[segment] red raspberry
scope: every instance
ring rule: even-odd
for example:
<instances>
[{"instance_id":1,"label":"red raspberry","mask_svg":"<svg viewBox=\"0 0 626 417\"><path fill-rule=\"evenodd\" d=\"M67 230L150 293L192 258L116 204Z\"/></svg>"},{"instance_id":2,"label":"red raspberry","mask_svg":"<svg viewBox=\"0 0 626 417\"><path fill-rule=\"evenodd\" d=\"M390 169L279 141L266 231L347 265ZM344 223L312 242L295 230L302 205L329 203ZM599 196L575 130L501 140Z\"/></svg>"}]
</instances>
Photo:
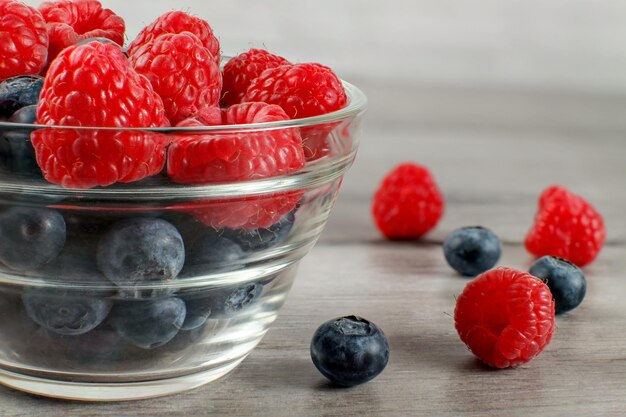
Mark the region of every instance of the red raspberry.
<instances>
[{"instance_id":1,"label":"red raspberry","mask_svg":"<svg viewBox=\"0 0 626 417\"><path fill-rule=\"evenodd\" d=\"M287 174L303 167L304 159L300 135L296 129L278 129L267 131L208 134L196 136L179 136L170 147L168 154L168 175L174 181L180 183L204 184L251 180ZM280 107L263 103L245 103L232 106L223 113L223 123L228 125L280 121L289 119ZM179 125L188 126L192 125L201 126L202 122L186 120Z\"/></svg>"},{"instance_id":2,"label":"red raspberry","mask_svg":"<svg viewBox=\"0 0 626 417\"><path fill-rule=\"evenodd\" d=\"M134 71L120 48L116 45L92 42L82 45L69 47L62 51L51 66L45 78L37 111L37 122L41 124L67 126L121 127L156 127L168 125L161 99L153 90L148 80ZM166 141L162 135L136 131L57 129L35 130L31 136L38 163L46 179L53 183L72 188L87 188L99 185L104 186L117 182L130 182L158 173L164 165Z\"/></svg>"},{"instance_id":3,"label":"red raspberry","mask_svg":"<svg viewBox=\"0 0 626 417\"><path fill-rule=\"evenodd\" d=\"M190 32L183 32L179 34L164 34L159 36L152 41L137 49L131 57L132 64L136 71L149 79L155 91L159 94L163 101L167 117L173 125L195 114L202 108L218 105L222 84L222 76L218 65L215 61L210 51L204 47L198 38Z\"/></svg>"},{"instance_id":4,"label":"red raspberry","mask_svg":"<svg viewBox=\"0 0 626 417\"><path fill-rule=\"evenodd\" d=\"M540 353L550 342L554 330L555 306L549 287L539 279L527 273L508 268L498 268L483 273L466 285L462 293L458 296L454 316L456 329L461 339L478 358L490 366L498 368L512 367L527 362Z\"/></svg>"},{"instance_id":5,"label":"red raspberry","mask_svg":"<svg viewBox=\"0 0 626 417\"><path fill-rule=\"evenodd\" d=\"M265 70L258 77L253 80L245 94L242 101L258 101L280 105L291 119L303 118L325 114L345 107L347 103L347 95L340 80L330 68L319 64L311 63L285 65ZM334 128L336 124L331 123L321 126L307 127L302 129L303 144L307 160L315 160L331 153L332 144L327 143L329 134Z\"/></svg>"},{"instance_id":6,"label":"red raspberry","mask_svg":"<svg viewBox=\"0 0 626 417\"><path fill-rule=\"evenodd\" d=\"M244 96L251 82L261 74L264 70L290 64L291 63L284 58L273 54L265 50L259 49L251 49L231 59L230 59L223 69L223 87L220 104L225 107L235 104L241 103Z\"/></svg>"},{"instance_id":7,"label":"red raspberry","mask_svg":"<svg viewBox=\"0 0 626 417\"><path fill-rule=\"evenodd\" d=\"M45 22L40 13L35 9L20 2L3 0L0 3L0 82L12 76L28 74L38 74L46 63L48 52L48 44L49 40Z\"/></svg>"},{"instance_id":8,"label":"red raspberry","mask_svg":"<svg viewBox=\"0 0 626 417\"><path fill-rule=\"evenodd\" d=\"M171 11L162 15L141 31L128 47L128 54L133 55L142 46L150 42L160 35L168 33L180 33L185 31L193 33L211 53L216 63L220 63L220 47L218 39L215 36L211 27L206 21L181 11Z\"/></svg>"},{"instance_id":9,"label":"red raspberry","mask_svg":"<svg viewBox=\"0 0 626 417\"><path fill-rule=\"evenodd\" d=\"M603 219L600 213L590 204L581 197L560 186L551 186L544 191L540 197L538 211L536 215L534 224L526 236L525 245L528 251L538 257L549 255L564 258L581 267L590 263L594 260L602 248L606 237L606 231Z\"/></svg>"},{"instance_id":10,"label":"red raspberry","mask_svg":"<svg viewBox=\"0 0 626 417\"><path fill-rule=\"evenodd\" d=\"M325 114L343 108L347 103L347 96L340 80L330 68L319 64L309 63L286 65L268 69L252 81L242 101L257 101L280 105L291 119L310 117Z\"/></svg>"},{"instance_id":11,"label":"red raspberry","mask_svg":"<svg viewBox=\"0 0 626 417\"><path fill-rule=\"evenodd\" d=\"M374 196L372 210L373 216L379 230L389 239L406 239L419 238L434 228L443 215L444 207L444 199L433 177L427 168L413 163L405 163L398 166L387 174Z\"/></svg>"},{"instance_id":12,"label":"red raspberry","mask_svg":"<svg viewBox=\"0 0 626 417\"><path fill-rule=\"evenodd\" d=\"M74 45L86 39L99 37L109 39L122 46L124 42L125 24L124 20L109 9L104 9L98 0L81 0L77 1L61 0L62 1L45 2L38 7L47 24L50 41L48 56L48 64L52 62L59 52L70 45Z\"/></svg>"},{"instance_id":13,"label":"red raspberry","mask_svg":"<svg viewBox=\"0 0 626 417\"><path fill-rule=\"evenodd\" d=\"M174 206L169 208L189 213L207 225L216 229L227 228L251 230L259 228L268 228L279 221L286 214L293 210L303 194L301 190L268 195L240 198L213 200L200 200Z\"/></svg>"},{"instance_id":14,"label":"red raspberry","mask_svg":"<svg viewBox=\"0 0 626 417\"><path fill-rule=\"evenodd\" d=\"M204 134L193 136L189 135L177 137L169 148L167 169L168 175L173 181L181 183L202 184L233 182L259 179L288 174L304 167L304 157L299 132L295 129L277 129L268 131ZM302 194L298 191L273 195L224 200L209 200L192 202L184 205L177 206L176 209L190 212L207 224L216 228L224 227L253 229L260 227L268 227L280 220L282 216L292 210ZM263 103L245 103L232 106L223 112L222 124L230 125L235 124L258 123L288 120L287 116L280 107ZM184 120L179 126L201 126L203 120L210 119L215 124L215 110L201 114L202 117Z\"/></svg>"}]
</instances>

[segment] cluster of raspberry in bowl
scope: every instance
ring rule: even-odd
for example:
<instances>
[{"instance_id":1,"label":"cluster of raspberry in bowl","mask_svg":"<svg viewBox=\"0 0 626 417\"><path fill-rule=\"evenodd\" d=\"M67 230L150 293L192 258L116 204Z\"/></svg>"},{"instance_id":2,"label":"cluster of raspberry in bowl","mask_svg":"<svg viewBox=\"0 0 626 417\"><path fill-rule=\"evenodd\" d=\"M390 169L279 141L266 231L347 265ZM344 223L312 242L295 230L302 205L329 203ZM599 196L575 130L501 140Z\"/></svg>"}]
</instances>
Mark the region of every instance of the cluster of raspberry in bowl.
<instances>
[{"instance_id":1,"label":"cluster of raspberry in bowl","mask_svg":"<svg viewBox=\"0 0 626 417\"><path fill-rule=\"evenodd\" d=\"M36 9L17 1L5 0L0 2L0 231L0 316L11 318L0 326L0 382L20 389L50 396L103 400L149 397L192 388L225 374L242 361L267 331L290 288L298 262L318 239L346 171L354 159L357 146L356 135L366 99L356 87L341 81L329 67L313 63L293 63L266 50L252 49L223 63L218 40L207 21L183 11L168 11L146 27L124 48L125 20L94 0L45 2Z\"/></svg>"}]
</instances>

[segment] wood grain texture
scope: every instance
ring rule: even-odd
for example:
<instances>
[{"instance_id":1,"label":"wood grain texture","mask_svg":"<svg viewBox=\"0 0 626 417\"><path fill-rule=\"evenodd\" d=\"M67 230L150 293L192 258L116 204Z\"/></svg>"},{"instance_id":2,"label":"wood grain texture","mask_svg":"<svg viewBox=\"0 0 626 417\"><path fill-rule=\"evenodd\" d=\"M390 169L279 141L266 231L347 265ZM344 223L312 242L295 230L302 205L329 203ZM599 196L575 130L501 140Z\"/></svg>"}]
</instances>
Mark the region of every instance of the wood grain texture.
<instances>
[{"instance_id":1,"label":"wood grain texture","mask_svg":"<svg viewBox=\"0 0 626 417\"><path fill-rule=\"evenodd\" d=\"M276 323L256 350L229 376L194 391L161 399L128 403L84 404L38 398L0 387L1 417L62 416L318 416L433 416L620 416L626 409L626 281L623 275L626 270L625 169L626 142L607 134L573 138L551 131L485 129L479 130L400 128L391 130L379 124L365 128L360 158L348 176L341 197L320 242L302 262L296 283ZM468 281L452 273L443 260L440 242L451 229L468 224L482 224L493 228L505 240L504 254L500 264L525 269L532 261L521 243L534 214L536 197L544 186L554 182L563 183L587 197L605 214L609 230L609 242L597 261L585 270L590 284L587 296L581 307L557 319L557 331L551 344L538 358L516 369L496 371L481 366L458 340L452 321L454 298ZM369 218L369 199L381 175L396 162L412 158L432 167L448 200L447 214L437 229L422 242L399 244L380 239ZM359 314L377 323L387 334L391 347L390 365L375 381L350 389L333 389L313 367L308 352L311 335L322 321L345 314Z\"/></svg>"}]
</instances>

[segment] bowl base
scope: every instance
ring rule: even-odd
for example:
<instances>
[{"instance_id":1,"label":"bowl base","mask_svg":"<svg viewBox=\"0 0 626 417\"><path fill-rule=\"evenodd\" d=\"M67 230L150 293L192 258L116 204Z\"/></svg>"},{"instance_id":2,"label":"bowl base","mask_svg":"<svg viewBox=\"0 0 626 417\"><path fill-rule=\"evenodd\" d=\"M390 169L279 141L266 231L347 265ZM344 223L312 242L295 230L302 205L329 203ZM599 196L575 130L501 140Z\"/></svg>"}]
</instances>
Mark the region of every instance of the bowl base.
<instances>
[{"instance_id":1,"label":"bowl base","mask_svg":"<svg viewBox=\"0 0 626 417\"><path fill-rule=\"evenodd\" d=\"M123 383L93 383L71 382L40 378L7 371L0 368L0 384L31 394L48 397L76 401L124 401L146 399L168 395L190 390L201 386L222 377L231 371L243 361L245 357L220 367L180 377L151 381Z\"/></svg>"}]
</instances>

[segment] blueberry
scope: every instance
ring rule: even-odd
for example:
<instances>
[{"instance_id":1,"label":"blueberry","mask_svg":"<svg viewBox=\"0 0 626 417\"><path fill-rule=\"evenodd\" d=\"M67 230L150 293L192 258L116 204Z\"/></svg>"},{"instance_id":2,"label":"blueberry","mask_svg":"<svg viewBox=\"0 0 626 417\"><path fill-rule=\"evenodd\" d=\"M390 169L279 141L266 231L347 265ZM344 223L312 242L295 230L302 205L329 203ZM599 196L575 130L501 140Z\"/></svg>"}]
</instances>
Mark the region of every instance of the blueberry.
<instances>
[{"instance_id":1,"label":"blueberry","mask_svg":"<svg viewBox=\"0 0 626 417\"><path fill-rule=\"evenodd\" d=\"M555 301L555 313L559 314L567 312L575 308L582 302L586 292L586 279L581 269L567 260L552 256L544 256L536 261L530 268L529 273L545 282L548 286Z\"/></svg>"},{"instance_id":2,"label":"blueberry","mask_svg":"<svg viewBox=\"0 0 626 417\"><path fill-rule=\"evenodd\" d=\"M23 124L35 124L37 117L37 104L25 106L15 111L7 121L10 123ZM25 136L29 136L30 130L25 130Z\"/></svg>"},{"instance_id":3,"label":"blueberry","mask_svg":"<svg viewBox=\"0 0 626 417\"><path fill-rule=\"evenodd\" d=\"M43 77L35 75L24 75L8 78L0 83L0 119L7 119L20 108L38 103L40 94L44 81Z\"/></svg>"},{"instance_id":4,"label":"blueberry","mask_svg":"<svg viewBox=\"0 0 626 417\"><path fill-rule=\"evenodd\" d=\"M224 229L223 235L239 244L244 251L253 251L266 249L278 245L287 239L295 221L295 209L284 216L276 223L268 228L259 228L251 230L237 229Z\"/></svg>"},{"instance_id":5,"label":"blueberry","mask_svg":"<svg viewBox=\"0 0 626 417\"><path fill-rule=\"evenodd\" d=\"M234 286L207 291L205 294L192 297L186 297L186 302L191 312L189 321L184 325L189 328L203 320L204 316L212 318L230 318L245 310L258 301L263 292L264 288L263 284L256 282L238 286Z\"/></svg>"},{"instance_id":6,"label":"blueberry","mask_svg":"<svg viewBox=\"0 0 626 417\"><path fill-rule=\"evenodd\" d=\"M348 316L328 321L320 326L315 333L311 342L310 352L313 362L319 371L332 382L341 386L353 386L370 381L383 371L389 359L389 349L388 342L384 334L375 324L356 316Z\"/></svg>"},{"instance_id":7,"label":"blueberry","mask_svg":"<svg viewBox=\"0 0 626 417\"><path fill-rule=\"evenodd\" d=\"M183 240L176 228L165 220L154 218L133 218L116 223L99 241L97 253L97 260L100 270L112 281L120 285L135 284L157 283L171 280L176 278L183 266L185 257Z\"/></svg>"},{"instance_id":8,"label":"blueberry","mask_svg":"<svg viewBox=\"0 0 626 417\"><path fill-rule=\"evenodd\" d=\"M164 345L174 338L180 330L185 320L186 308L184 301L175 297L145 300L119 301L114 307L111 313L111 324L122 337L138 347L145 349L153 349Z\"/></svg>"},{"instance_id":9,"label":"blueberry","mask_svg":"<svg viewBox=\"0 0 626 417\"><path fill-rule=\"evenodd\" d=\"M36 323L53 332L64 335L80 335L86 333L95 328L104 321L111 309L111 302L104 298L87 297L68 291L60 291L45 288L27 291L23 296L23 300L28 316Z\"/></svg>"},{"instance_id":10,"label":"blueberry","mask_svg":"<svg viewBox=\"0 0 626 417\"><path fill-rule=\"evenodd\" d=\"M95 260L87 254L83 247L78 244L66 245L66 246L56 258L39 269L29 273L30 277L36 278L49 282L55 282L72 285L72 289L63 289L59 287L47 287L29 288L22 297L28 316L36 323L52 332L63 335L79 335L89 332L105 320L113 304L109 298L113 293L109 288L113 284L105 278L96 267Z\"/></svg>"},{"instance_id":11,"label":"blueberry","mask_svg":"<svg viewBox=\"0 0 626 417\"><path fill-rule=\"evenodd\" d=\"M0 131L0 160L2 164L9 172L27 175L40 179L44 178L37 163L34 148L30 140L30 134L34 129L16 127ZM8 122L30 124L34 123L36 116L36 105L31 105L19 109L9 118Z\"/></svg>"},{"instance_id":12,"label":"blueberry","mask_svg":"<svg viewBox=\"0 0 626 417\"><path fill-rule=\"evenodd\" d=\"M244 258L244 253L239 245L231 240L220 236L215 233L207 233L203 236L195 241L185 257L186 262L184 271L182 275L189 277L231 269L236 269L242 258Z\"/></svg>"},{"instance_id":13,"label":"blueberry","mask_svg":"<svg viewBox=\"0 0 626 417\"><path fill-rule=\"evenodd\" d=\"M66 238L66 226L62 215L54 209L13 206L0 213L0 261L10 268L17 270L32 270L55 258L63 248Z\"/></svg>"},{"instance_id":14,"label":"blueberry","mask_svg":"<svg viewBox=\"0 0 626 417\"><path fill-rule=\"evenodd\" d=\"M180 329L187 331L196 329L201 327L204 325L211 314L212 310L211 303L204 298L196 297L192 298L188 297L184 299L186 306L186 315L185 320Z\"/></svg>"},{"instance_id":15,"label":"blueberry","mask_svg":"<svg viewBox=\"0 0 626 417\"><path fill-rule=\"evenodd\" d=\"M212 309L212 317L228 316L232 316L245 309L257 301L258 301L263 291L263 285L259 283L250 283L245 285L234 288L229 288L216 291L210 296Z\"/></svg>"},{"instance_id":16,"label":"blueberry","mask_svg":"<svg viewBox=\"0 0 626 417\"><path fill-rule=\"evenodd\" d=\"M482 227L477 226L475 227L466 227L458 229L454 231L446 237L443 247L445 257L449 265L459 273L466 276L476 276L494 267L499 259L501 254L501 246L499 238L490 230Z\"/></svg>"}]
</instances>

